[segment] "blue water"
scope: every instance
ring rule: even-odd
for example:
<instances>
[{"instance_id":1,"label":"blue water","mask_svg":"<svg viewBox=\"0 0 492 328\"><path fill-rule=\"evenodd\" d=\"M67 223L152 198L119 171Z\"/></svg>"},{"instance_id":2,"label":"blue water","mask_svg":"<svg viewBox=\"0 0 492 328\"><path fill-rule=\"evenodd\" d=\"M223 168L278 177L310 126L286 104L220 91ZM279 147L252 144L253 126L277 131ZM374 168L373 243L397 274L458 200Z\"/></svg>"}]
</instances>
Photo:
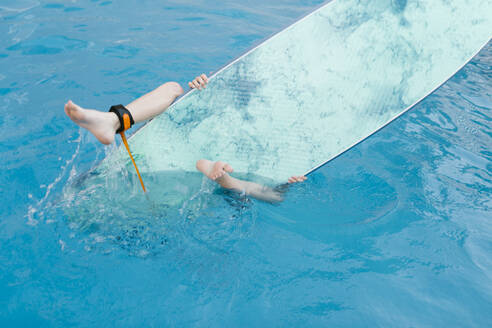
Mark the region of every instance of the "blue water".
<instances>
[{"instance_id":1,"label":"blue water","mask_svg":"<svg viewBox=\"0 0 492 328\"><path fill-rule=\"evenodd\" d=\"M102 215L121 212L121 220L97 227L84 226L84 216L74 223L60 202L63 187L100 161L109 151L87 133L74 126L64 115L62 107L68 98L90 107L105 109L111 104L124 103L170 79L183 84L198 73L214 71L255 44L319 5L323 1L165 1L72 1L2 0L0 7L0 200L0 327L261 326L326 326L483 327L492 325L492 224L492 43L488 45L450 81L397 121L313 174L305 184L294 186L279 206L219 193L211 184L180 213L167 217L150 210L137 217L126 217L123 211L95 201ZM203 206L202 201L217 194L222 201ZM191 177L190 183L207 183ZM402 1L394 1L396 11Z\"/></svg>"}]
</instances>

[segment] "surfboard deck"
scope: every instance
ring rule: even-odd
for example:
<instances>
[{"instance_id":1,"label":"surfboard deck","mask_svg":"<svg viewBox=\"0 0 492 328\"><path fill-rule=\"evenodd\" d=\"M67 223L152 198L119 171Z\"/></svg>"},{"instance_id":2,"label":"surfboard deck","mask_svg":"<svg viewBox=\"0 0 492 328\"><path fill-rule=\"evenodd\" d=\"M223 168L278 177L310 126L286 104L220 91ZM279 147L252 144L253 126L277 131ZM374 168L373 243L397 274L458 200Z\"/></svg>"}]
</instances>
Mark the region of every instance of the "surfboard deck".
<instances>
[{"instance_id":1,"label":"surfboard deck","mask_svg":"<svg viewBox=\"0 0 492 328\"><path fill-rule=\"evenodd\" d=\"M285 182L289 176L309 173L380 129L399 116L429 94L453 75L473 57L490 39L492 31L492 2L485 0L466 1L462 0L384 0L378 1L334 0L324 5L246 53L214 74L205 90L188 92L170 107L166 112L146 124L129 139L130 146L141 171L145 174L174 171L195 171L195 162L202 158L227 161L238 172L269 178L275 182ZM114 171L115 163L123 161L131 174L134 173L126 151L121 147L106 158L94 171L104 177ZM85 182L90 186L90 178Z\"/></svg>"}]
</instances>

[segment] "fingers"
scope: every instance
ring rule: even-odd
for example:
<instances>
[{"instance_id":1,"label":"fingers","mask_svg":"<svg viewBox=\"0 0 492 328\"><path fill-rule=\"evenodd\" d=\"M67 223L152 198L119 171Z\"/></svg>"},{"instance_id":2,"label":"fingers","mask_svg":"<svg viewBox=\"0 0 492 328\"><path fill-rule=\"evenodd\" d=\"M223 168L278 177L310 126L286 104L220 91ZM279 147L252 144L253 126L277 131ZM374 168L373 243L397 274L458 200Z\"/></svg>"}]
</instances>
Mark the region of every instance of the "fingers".
<instances>
[{"instance_id":1,"label":"fingers","mask_svg":"<svg viewBox=\"0 0 492 328\"><path fill-rule=\"evenodd\" d=\"M208 84L208 79L206 75L205 74L201 74L201 75L196 77L193 81L188 83L189 87L192 89L196 89L201 90L202 88L206 88L207 82Z\"/></svg>"},{"instance_id":2,"label":"fingers","mask_svg":"<svg viewBox=\"0 0 492 328\"><path fill-rule=\"evenodd\" d=\"M208 83L208 79L206 75L204 73L200 75L200 77L204 82L204 84L207 84Z\"/></svg>"},{"instance_id":3,"label":"fingers","mask_svg":"<svg viewBox=\"0 0 492 328\"><path fill-rule=\"evenodd\" d=\"M194 81L193 79L193 84L194 88L196 88L200 90L201 88L200 83L197 79L197 77Z\"/></svg>"},{"instance_id":4,"label":"fingers","mask_svg":"<svg viewBox=\"0 0 492 328\"><path fill-rule=\"evenodd\" d=\"M192 89L199 89L200 91L200 85L198 81L197 82L197 78L194 79L194 80L188 83L189 87Z\"/></svg>"},{"instance_id":5,"label":"fingers","mask_svg":"<svg viewBox=\"0 0 492 328\"><path fill-rule=\"evenodd\" d=\"M304 181L308 178L304 176L293 176L288 179L288 183L291 183L302 182Z\"/></svg>"},{"instance_id":6,"label":"fingers","mask_svg":"<svg viewBox=\"0 0 492 328\"><path fill-rule=\"evenodd\" d=\"M205 79L201 76L200 76L196 78L200 84L200 86L204 88L206 87L206 83L207 83Z\"/></svg>"}]
</instances>

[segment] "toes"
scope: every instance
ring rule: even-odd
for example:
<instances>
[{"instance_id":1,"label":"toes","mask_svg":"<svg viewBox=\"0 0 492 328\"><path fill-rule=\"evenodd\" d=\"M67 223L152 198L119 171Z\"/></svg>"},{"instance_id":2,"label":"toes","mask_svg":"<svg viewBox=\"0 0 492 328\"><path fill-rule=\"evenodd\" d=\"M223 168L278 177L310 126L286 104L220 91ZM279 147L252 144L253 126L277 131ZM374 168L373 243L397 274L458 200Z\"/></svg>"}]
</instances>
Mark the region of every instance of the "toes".
<instances>
[{"instance_id":1,"label":"toes","mask_svg":"<svg viewBox=\"0 0 492 328\"><path fill-rule=\"evenodd\" d=\"M215 180L223 176L225 174L222 172L218 172L212 175L212 180Z\"/></svg>"},{"instance_id":2,"label":"toes","mask_svg":"<svg viewBox=\"0 0 492 328\"><path fill-rule=\"evenodd\" d=\"M220 178L226 174L228 172L232 172L233 170L231 166L226 163L219 161L218 161L213 165L213 169L212 169L210 174L209 177L213 180Z\"/></svg>"},{"instance_id":3,"label":"toes","mask_svg":"<svg viewBox=\"0 0 492 328\"><path fill-rule=\"evenodd\" d=\"M73 104L70 99L64 106L64 110L66 114L66 115L71 116L72 116L73 110Z\"/></svg>"},{"instance_id":4,"label":"toes","mask_svg":"<svg viewBox=\"0 0 492 328\"><path fill-rule=\"evenodd\" d=\"M81 109L81 107L77 105L70 100L65 104L65 108L70 111L79 110Z\"/></svg>"},{"instance_id":5,"label":"toes","mask_svg":"<svg viewBox=\"0 0 492 328\"><path fill-rule=\"evenodd\" d=\"M225 171L230 173L233 172L233 168L228 164L226 164L223 169Z\"/></svg>"}]
</instances>

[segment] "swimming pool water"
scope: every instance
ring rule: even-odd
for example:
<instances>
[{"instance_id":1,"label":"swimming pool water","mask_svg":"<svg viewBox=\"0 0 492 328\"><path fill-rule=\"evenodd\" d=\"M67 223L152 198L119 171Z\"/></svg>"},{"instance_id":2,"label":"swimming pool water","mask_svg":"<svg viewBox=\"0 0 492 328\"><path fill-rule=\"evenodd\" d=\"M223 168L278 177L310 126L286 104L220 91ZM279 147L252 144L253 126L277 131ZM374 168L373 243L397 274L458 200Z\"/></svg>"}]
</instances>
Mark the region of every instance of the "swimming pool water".
<instances>
[{"instance_id":1,"label":"swimming pool water","mask_svg":"<svg viewBox=\"0 0 492 328\"><path fill-rule=\"evenodd\" d=\"M0 175L0 323L1 327L141 326L488 326L492 321L491 203L492 189L492 44L487 45L478 56L440 89L394 123L312 175L306 183L292 187L282 205L271 205L222 193L198 175L152 176L152 183L175 183L181 188L198 187L186 206L180 209L148 208L122 176L121 188L129 188L135 204L130 211L112 207L109 200L93 199L102 221L80 215L76 221L61 201L62 189L104 157L108 150L65 118L62 107L68 98L87 106L104 109L114 103L124 103L170 79L183 83L202 71L213 71L272 33L319 5L322 1L221 1L211 2L171 1L5 1L0 4L0 135L1 170Z\"/></svg>"}]
</instances>

